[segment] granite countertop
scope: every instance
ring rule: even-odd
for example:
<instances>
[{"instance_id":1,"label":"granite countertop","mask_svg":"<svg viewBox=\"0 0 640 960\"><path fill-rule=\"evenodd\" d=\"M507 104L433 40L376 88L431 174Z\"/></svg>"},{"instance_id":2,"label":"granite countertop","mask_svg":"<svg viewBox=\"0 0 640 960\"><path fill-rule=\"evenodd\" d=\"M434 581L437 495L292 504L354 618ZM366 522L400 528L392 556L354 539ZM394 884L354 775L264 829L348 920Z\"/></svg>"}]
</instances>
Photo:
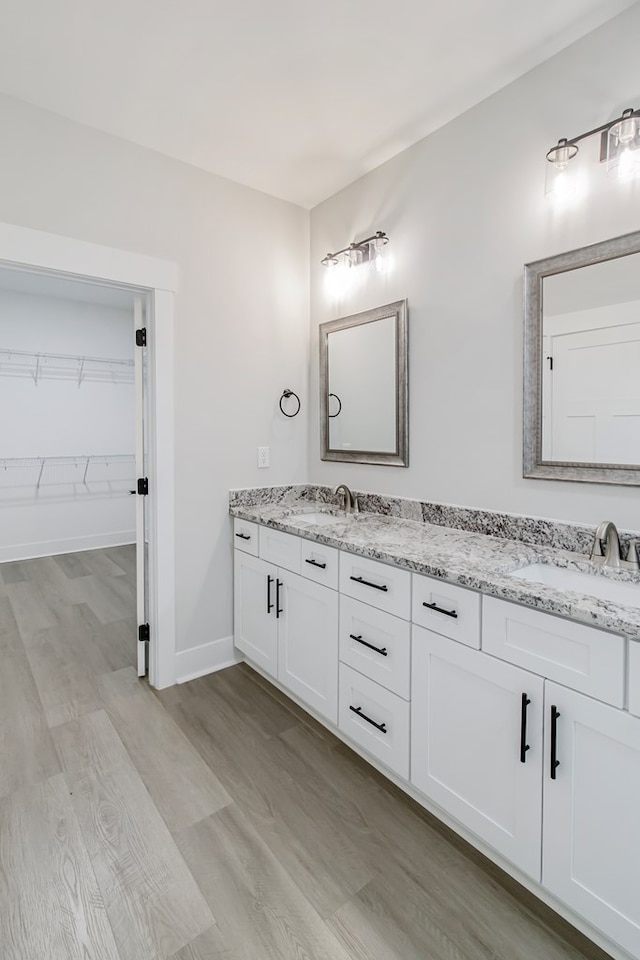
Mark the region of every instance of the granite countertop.
<instances>
[{"instance_id":1,"label":"granite countertop","mask_svg":"<svg viewBox=\"0 0 640 960\"><path fill-rule=\"evenodd\" d=\"M294 503L231 504L230 511L232 516L261 524L359 555L391 563L415 572L437 577L500 598L516 602L625 636L640 642L640 607L603 600L580 593L509 577L514 570L536 563L549 563L579 571L593 571L587 555L443 526L371 513L361 513L349 517L319 503L299 500ZM614 571L598 569L594 575L636 584L640 593L640 574L630 569ZM320 514L338 518L335 522L319 523L304 519L304 514Z\"/></svg>"}]
</instances>

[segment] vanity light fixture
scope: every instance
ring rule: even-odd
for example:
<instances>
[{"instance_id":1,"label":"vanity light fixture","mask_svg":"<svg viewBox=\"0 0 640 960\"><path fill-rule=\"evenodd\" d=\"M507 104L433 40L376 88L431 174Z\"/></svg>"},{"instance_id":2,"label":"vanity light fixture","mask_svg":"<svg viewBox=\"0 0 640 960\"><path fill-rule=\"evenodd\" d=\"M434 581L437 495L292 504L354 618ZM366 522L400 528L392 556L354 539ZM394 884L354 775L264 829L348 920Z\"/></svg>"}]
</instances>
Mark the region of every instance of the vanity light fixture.
<instances>
[{"instance_id":1,"label":"vanity light fixture","mask_svg":"<svg viewBox=\"0 0 640 960\"><path fill-rule=\"evenodd\" d=\"M320 261L324 265L331 268L341 265L352 267L368 262L377 266L381 260L384 249L389 240L387 234L383 231L378 230L375 234L361 241L354 241L344 248L333 253L329 253Z\"/></svg>"},{"instance_id":2,"label":"vanity light fixture","mask_svg":"<svg viewBox=\"0 0 640 960\"><path fill-rule=\"evenodd\" d=\"M570 167L571 162L577 155L579 151L578 143L595 135L600 135L600 152L599 161L607 163L607 174L617 176L621 179L630 179L640 173L640 110L626 108L620 117L572 138L563 138L554 146L547 151L546 158L550 165L547 169L546 193L552 193L558 196L566 196L576 190L576 180Z\"/></svg>"}]
</instances>

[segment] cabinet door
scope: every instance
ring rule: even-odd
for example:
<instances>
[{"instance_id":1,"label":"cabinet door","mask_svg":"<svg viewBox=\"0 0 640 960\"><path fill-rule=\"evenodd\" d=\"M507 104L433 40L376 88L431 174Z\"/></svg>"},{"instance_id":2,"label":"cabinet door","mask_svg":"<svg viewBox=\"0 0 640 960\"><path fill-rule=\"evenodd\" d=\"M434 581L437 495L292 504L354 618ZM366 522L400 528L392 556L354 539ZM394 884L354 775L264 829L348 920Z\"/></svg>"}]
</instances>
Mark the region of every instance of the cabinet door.
<instances>
[{"instance_id":1,"label":"cabinet door","mask_svg":"<svg viewBox=\"0 0 640 960\"><path fill-rule=\"evenodd\" d=\"M534 879L540 880L543 692L543 680L523 670L414 625L412 637L412 728L411 782L427 796Z\"/></svg>"},{"instance_id":2,"label":"cabinet door","mask_svg":"<svg viewBox=\"0 0 640 960\"><path fill-rule=\"evenodd\" d=\"M305 703L336 725L337 718L338 636L338 594L331 589L299 576L279 570L280 582L284 585L279 589L280 611L278 621L278 679Z\"/></svg>"},{"instance_id":3,"label":"cabinet door","mask_svg":"<svg viewBox=\"0 0 640 960\"><path fill-rule=\"evenodd\" d=\"M547 681L545 693L546 728L544 794L543 884L554 894L633 956L640 957L640 719ZM551 718L552 706L560 713L554 724ZM554 780L551 776L551 762L557 760Z\"/></svg>"},{"instance_id":4,"label":"cabinet door","mask_svg":"<svg viewBox=\"0 0 640 960\"><path fill-rule=\"evenodd\" d=\"M237 549L234 553L234 644L240 650L254 663L270 675L277 676L277 623L275 609L277 569L271 565Z\"/></svg>"}]
</instances>

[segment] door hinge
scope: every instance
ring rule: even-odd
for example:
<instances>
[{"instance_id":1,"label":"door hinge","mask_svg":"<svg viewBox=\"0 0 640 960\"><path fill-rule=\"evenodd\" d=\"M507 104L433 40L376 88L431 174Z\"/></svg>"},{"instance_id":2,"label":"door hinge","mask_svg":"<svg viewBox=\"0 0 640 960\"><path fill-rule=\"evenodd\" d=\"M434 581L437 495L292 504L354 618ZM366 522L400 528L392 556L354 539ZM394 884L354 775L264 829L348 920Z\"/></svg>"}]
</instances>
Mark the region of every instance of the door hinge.
<instances>
[{"instance_id":1,"label":"door hinge","mask_svg":"<svg viewBox=\"0 0 640 960\"><path fill-rule=\"evenodd\" d=\"M549 367L550 371L553 371L553 356L547 356L547 358L546 358L549 362Z\"/></svg>"},{"instance_id":2,"label":"door hinge","mask_svg":"<svg viewBox=\"0 0 640 960\"><path fill-rule=\"evenodd\" d=\"M136 346L142 347L147 345L147 332L145 327L135 330L136 342Z\"/></svg>"},{"instance_id":3,"label":"door hinge","mask_svg":"<svg viewBox=\"0 0 640 960\"><path fill-rule=\"evenodd\" d=\"M148 495L149 489L148 478L139 478L137 481L137 493L144 496Z\"/></svg>"},{"instance_id":4,"label":"door hinge","mask_svg":"<svg viewBox=\"0 0 640 960\"><path fill-rule=\"evenodd\" d=\"M150 642L150 624L146 623L138 626L138 632L139 642Z\"/></svg>"}]
</instances>

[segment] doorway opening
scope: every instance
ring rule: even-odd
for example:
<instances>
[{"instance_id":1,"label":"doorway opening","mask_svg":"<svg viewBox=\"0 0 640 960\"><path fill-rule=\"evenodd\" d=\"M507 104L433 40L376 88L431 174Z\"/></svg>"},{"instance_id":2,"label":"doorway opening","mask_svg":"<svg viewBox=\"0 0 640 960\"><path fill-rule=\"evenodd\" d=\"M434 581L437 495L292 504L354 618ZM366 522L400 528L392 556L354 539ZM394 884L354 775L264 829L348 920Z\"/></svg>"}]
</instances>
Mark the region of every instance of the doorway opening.
<instances>
[{"instance_id":1,"label":"doorway opening","mask_svg":"<svg viewBox=\"0 0 640 960\"><path fill-rule=\"evenodd\" d=\"M0 403L7 413L0 459L0 579L20 621L22 605L39 608L43 625L65 621L67 634L86 631L87 641L99 645L92 658L106 670L134 666L139 677L148 671L149 541L147 530L147 377L145 317L149 314L149 291L5 266L0 266ZM69 608L83 606L82 616L72 616ZM30 636L27 617L22 629Z\"/></svg>"}]
</instances>

